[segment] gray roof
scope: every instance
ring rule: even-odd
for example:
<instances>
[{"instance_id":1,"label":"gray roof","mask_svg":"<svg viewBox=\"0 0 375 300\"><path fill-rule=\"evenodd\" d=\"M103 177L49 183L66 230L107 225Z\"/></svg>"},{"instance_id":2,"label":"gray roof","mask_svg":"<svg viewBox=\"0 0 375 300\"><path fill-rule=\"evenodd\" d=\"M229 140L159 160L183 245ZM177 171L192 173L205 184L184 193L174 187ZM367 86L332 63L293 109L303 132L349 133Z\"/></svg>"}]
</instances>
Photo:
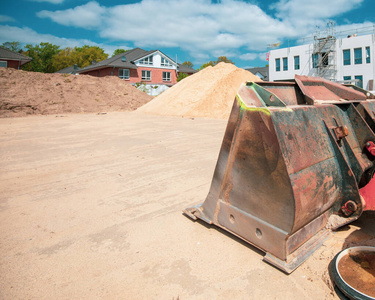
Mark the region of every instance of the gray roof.
<instances>
[{"instance_id":1,"label":"gray roof","mask_svg":"<svg viewBox=\"0 0 375 300\"><path fill-rule=\"evenodd\" d=\"M1 46L0 47L0 59L13 60L21 61L22 65L23 64L33 60L29 57L19 53L13 51L5 47Z\"/></svg>"},{"instance_id":2,"label":"gray roof","mask_svg":"<svg viewBox=\"0 0 375 300\"><path fill-rule=\"evenodd\" d=\"M81 69L79 68L75 68L74 66L70 66L70 67L65 68L55 72L56 73L61 73L72 74L79 73L77 72Z\"/></svg>"},{"instance_id":3,"label":"gray roof","mask_svg":"<svg viewBox=\"0 0 375 300\"><path fill-rule=\"evenodd\" d=\"M156 51L152 50L154 51L146 51L142 49L138 48L136 48L117 55L102 61L96 63L86 67L80 69L78 73L81 73L90 70L99 69L107 67L116 67L132 69L136 69L137 67L134 63L134 61L138 59L148 55ZM126 61L123 61L122 57L126 57Z\"/></svg>"},{"instance_id":4,"label":"gray roof","mask_svg":"<svg viewBox=\"0 0 375 300\"><path fill-rule=\"evenodd\" d=\"M263 80L266 81L270 80L269 79L269 67L258 67L254 68L249 68L245 70L252 72L251 73L255 75L259 72L264 78Z\"/></svg>"},{"instance_id":5,"label":"gray roof","mask_svg":"<svg viewBox=\"0 0 375 300\"><path fill-rule=\"evenodd\" d=\"M198 71L194 69L193 69L181 64L178 64L178 72L183 73L195 73Z\"/></svg>"}]
</instances>

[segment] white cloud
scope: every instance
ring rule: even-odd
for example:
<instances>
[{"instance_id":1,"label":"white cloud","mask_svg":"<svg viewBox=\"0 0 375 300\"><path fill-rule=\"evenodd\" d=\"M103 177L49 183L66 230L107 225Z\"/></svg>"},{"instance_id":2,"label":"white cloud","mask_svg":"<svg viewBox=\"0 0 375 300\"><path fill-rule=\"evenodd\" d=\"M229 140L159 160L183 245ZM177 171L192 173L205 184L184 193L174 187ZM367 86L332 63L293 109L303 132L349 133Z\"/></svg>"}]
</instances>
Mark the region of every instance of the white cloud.
<instances>
[{"instance_id":1,"label":"white cloud","mask_svg":"<svg viewBox=\"0 0 375 300\"><path fill-rule=\"evenodd\" d=\"M360 24L356 23L348 24L336 26L336 33L337 37L346 37L347 35L351 35L356 33L359 34L370 34L374 32L375 24L371 22L365 22Z\"/></svg>"},{"instance_id":2,"label":"white cloud","mask_svg":"<svg viewBox=\"0 0 375 300\"><path fill-rule=\"evenodd\" d=\"M281 35L293 34L293 30L287 27L280 21L269 16L256 5L236 0L223 0L219 3L214 4L209 0L182 0L178 1L170 0L161 1L155 0L145 0L135 4L118 5L113 7L104 7L93 1L81 6L70 9L57 11L42 11L38 13L38 17L49 18L59 24L97 30L102 38L120 41L132 41L136 46L149 48L166 47L179 47L190 52L223 53L233 52L233 50L244 46L250 50L259 50L275 40Z\"/></svg>"},{"instance_id":3,"label":"white cloud","mask_svg":"<svg viewBox=\"0 0 375 300\"><path fill-rule=\"evenodd\" d=\"M316 27L325 28L329 19L350 11L359 7L364 0L316 0L312 1L300 0L280 0L280 1L270 6L276 11L276 17L283 21L284 24L289 27L293 27L297 29L293 36L304 36L312 33Z\"/></svg>"},{"instance_id":4,"label":"white cloud","mask_svg":"<svg viewBox=\"0 0 375 300\"><path fill-rule=\"evenodd\" d=\"M46 2L54 4L60 4L64 2L64 0L30 0L28 1L37 2Z\"/></svg>"},{"instance_id":5,"label":"white cloud","mask_svg":"<svg viewBox=\"0 0 375 300\"><path fill-rule=\"evenodd\" d=\"M249 61L254 60L259 58L258 54L256 53L245 53L247 54L240 55L239 58L243 60Z\"/></svg>"},{"instance_id":6,"label":"white cloud","mask_svg":"<svg viewBox=\"0 0 375 300\"><path fill-rule=\"evenodd\" d=\"M53 11L55 12L44 10L37 13L37 16L41 18L49 18L55 22L59 24L68 26L81 27L91 29L100 27L102 18L105 12L105 8L101 7L97 2L92 1L84 5L78 6L72 9Z\"/></svg>"},{"instance_id":7,"label":"white cloud","mask_svg":"<svg viewBox=\"0 0 375 300\"><path fill-rule=\"evenodd\" d=\"M5 22L15 22L15 19L9 16L4 15L0 15L0 22L4 23Z\"/></svg>"},{"instance_id":8,"label":"white cloud","mask_svg":"<svg viewBox=\"0 0 375 300\"><path fill-rule=\"evenodd\" d=\"M251 53L241 56L245 60L252 60L253 52L265 51L268 44L272 44L280 41L302 37L314 33L316 26L325 27L328 19L352 10L360 6L363 0L316 0L312 1L300 0L280 0L271 6L275 12L274 16L268 14L255 4L239 0L223 0L214 3L210 0L144 0L137 3L105 7L94 1L65 10L49 11L41 11L37 15L42 18L48 18L55 22L63 25L95 30L102 38L124 43L131 42L136 46L151 49L173 47L179 47L183 50L187 51L198 60L202 60L206 57L216 57L222 55L226 55L233 58L241 55L238 49L246 49Z\"/></svg>"},{"instance_id":9,"label":"white cloud","mask_svg":"<svg viewBox=\"0 0 375 300\"><path fill-rule=\"evenodd\" d=\"M125 45L117 46L109 46L104 44L98 43L85 39L70 39L57 37L49 34L41 34L27 27L19 28L19 27L4 25L0 25L0 44L7 42L16 41L20 41L23 45L30 44L38 44L42 42L48 42L57 45L59 45L61 49L67 47L77 47L85 45L96 46L103 48L107 54L112 55L114 51L119 48L125 49L126 50L131 48Z\"/></svg>"},{"instance_id":10,"label":"white cloud","mask_svg":"<svg viewBox=\"0 0 375 300\"><path fill-rule=\"evenodd\" d=\"M272 7L277 10L277 16L282 19L303 19L306 21L313 19L313 20L320 19L325 19L333 17L349 11L359 7L363 0L316 0L312 1L300 0L281 0L272 6Z\"/></svg>"}]
</instances>

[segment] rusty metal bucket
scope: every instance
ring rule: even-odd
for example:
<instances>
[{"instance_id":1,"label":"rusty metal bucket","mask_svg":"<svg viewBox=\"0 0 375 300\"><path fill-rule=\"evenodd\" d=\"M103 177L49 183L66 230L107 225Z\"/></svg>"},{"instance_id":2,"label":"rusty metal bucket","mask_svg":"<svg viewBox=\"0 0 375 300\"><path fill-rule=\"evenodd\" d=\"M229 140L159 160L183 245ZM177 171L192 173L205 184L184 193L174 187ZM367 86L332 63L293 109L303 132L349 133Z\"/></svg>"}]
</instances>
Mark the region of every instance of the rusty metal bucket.
<instances>
[{"instance_id":1,"label":"rusty metal bucket","mask_svg":"<svg viewBox=\"0 0 375 300\"><path fill-rule=\"evenodd\" d=\"M359 217L364 209L374 209L375 200L371 191L361 197L360 189L369 184L374 192L375 184L373 178L375 167L375 121L375 96L318 78L302 76L296 76L295 82L285 83L264 82L242 85L237 94L228 123L208 196L202 204L185 209L184 213L194 220L198 218L210 224L214 224L230 232L267 253L263 259L289 274L312 254L324 241L332 230L355 220Z\"/></svg>"}]
</instances>

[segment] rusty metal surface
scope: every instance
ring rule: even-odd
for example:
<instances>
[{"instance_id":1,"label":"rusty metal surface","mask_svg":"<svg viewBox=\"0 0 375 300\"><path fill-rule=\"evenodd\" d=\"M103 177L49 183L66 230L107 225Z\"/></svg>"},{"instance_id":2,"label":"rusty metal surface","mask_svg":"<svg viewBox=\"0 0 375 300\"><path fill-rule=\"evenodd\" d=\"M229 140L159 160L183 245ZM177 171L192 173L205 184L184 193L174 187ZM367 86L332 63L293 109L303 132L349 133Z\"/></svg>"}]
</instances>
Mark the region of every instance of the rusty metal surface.
<instances>
[{"instance_id":1,"label":"rusty metal surface","mask_svg":"<svg viewBox=\"0 0 375 300\"><path fill-rule=\"evenodd\" d=\"M240 88L234 103L225 134L208 196L202 204L185 210L192 219L199 218L210 224L214 224L223 228L266 252L265 259L286 272L291 272L313 252L319 244L318 235L332 228L337 228L358 218L364 209L372 208L375 202L367 193L374 194L375 184L372 180L375 168L375 157L366 145L375 141L375 100L364 100L365 94L352 89L314 78L298 76L295 83L248 83ZM363 189L371 182L373 189L369 192Z\"/></svg>"},{"instance_id":2,"label":"rusty metal surface","mask_svg":"<svg viewBox=\"0 0 375 300\"><path fill-rule=\"evenodd\" d=\"M313 100L313 102L318 101L328 101L353 100L358 101L367 99L366 95L356 90L344 86L340 84L336 83L320 78L296 75L295 80L304 95L308 98Z\"/></svg>"}]
</instances>

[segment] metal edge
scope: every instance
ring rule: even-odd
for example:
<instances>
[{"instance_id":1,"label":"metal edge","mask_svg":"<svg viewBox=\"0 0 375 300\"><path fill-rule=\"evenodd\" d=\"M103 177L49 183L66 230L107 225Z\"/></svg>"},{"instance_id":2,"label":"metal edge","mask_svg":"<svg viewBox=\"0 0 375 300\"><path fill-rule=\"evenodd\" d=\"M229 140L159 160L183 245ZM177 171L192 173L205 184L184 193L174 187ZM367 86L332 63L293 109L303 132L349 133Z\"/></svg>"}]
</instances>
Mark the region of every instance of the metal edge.
<instances>
[{"instance_id":1,"label":"metal edge","mask_svg":"<svg viewBox=\"0 0 375 300\"><path fill-rule=\"evenodd\" d=\"M273 265L288 274L290 274L313 254L329 237L331 233L331 230L323 229L307 241L291 254L287 257L286 261L281 260L271 254L267 252L263 259L265 261Z\"/></svg>"}]
</instances>

